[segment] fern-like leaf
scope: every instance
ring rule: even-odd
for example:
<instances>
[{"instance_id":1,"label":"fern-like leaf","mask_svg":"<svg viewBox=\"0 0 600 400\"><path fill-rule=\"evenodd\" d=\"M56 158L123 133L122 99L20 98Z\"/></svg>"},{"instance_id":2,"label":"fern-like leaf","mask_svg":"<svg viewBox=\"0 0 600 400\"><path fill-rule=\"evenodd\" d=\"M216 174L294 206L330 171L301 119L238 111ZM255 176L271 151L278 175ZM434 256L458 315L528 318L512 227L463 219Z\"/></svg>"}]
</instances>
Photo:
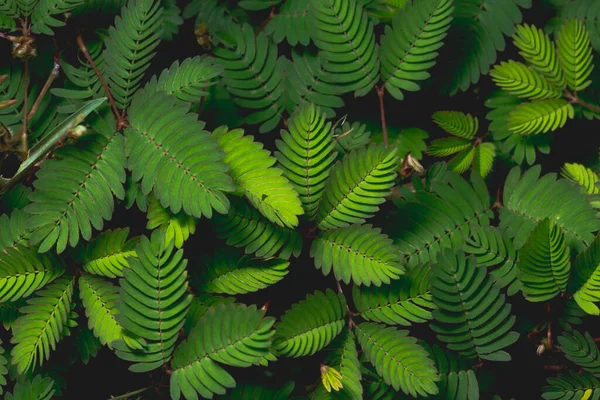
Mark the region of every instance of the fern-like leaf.
<instances>
[{"instance_id":1,"label":"fern-like leaf","mask_svg":"<svg viewBox=\"0 0 600 400\"><path fill-rule=\"evenodd\" d=\"M574 18L565 22L558 33L556 41L557 51L561 66L565 74L565 77L569 88L576 92L583 90L591 84L591 80L588 79L594 67L593 62L592 48L590 42L589 36L585 27L579 19Z\"/></svg>"},{"instance_id":2,"label":"fern-like leaf","mask_svg":"<svg viewBox=\"0 0 600 400\"><path fill-rule=\"evenodd\" d=\"M9 215L4 214L0 216L0 252L4 251L8 248L14 248L18 245L27 245L29 236L32 231L26 227L26 223L29 216L27 213L21 210L15 210Z\"/></svg>"},{"instance_id":3,"label":"fern-like leaf","mask_svg":"<svg viewBox=\"0 0 600 400\"><path fill-rule=\"evenodd\" d=\"M439 391L436 382L440 379L437 374L437 370L432 360L425 349L417 343L417 339L409 336L407 331L372 323L361 323L356 329L357 338L367 358L375 367L378 373L388 385L392 385L396 391L401 390L412 397L436 395Z\"/></svg>"},{"instance_id":4,"label":"fern-like leaf","mask_svg":"<svg viewBox=\"0 0 600 400\"><path fill-rule=\"evenodd\" d=\"M176 247L181 248L186 240L195 233L196 227L196 219L193 217L181 212L175 214L162 207L159 201L151 195L148 200L148 206L147 217L148 221L146 227L148 229L165 229L166 239L167 242L173 240Z\"/></svg>"},{"instance_id":5,"label":"fern-like leaf","mask_svg":"<svg viewBox=\"0 0 600 400\"><path fill-rule=\"evenodd\" d=\"M265 28L265 32L271 36L273 41L278 44L286 39L290 46L295 46L298 44L305 46L309 45L311 37L311 20L309 16L310 2L305 0L286 0L281 6L276 14L269 22Z\"/></svg>"},{"instance_id":6,"label":"fern-like leaf","mask_svg":"<svg viewBox=\"0 0 600 400\"><path fill-rule=\"evenodd\" d=\"M124 199L125 165L124 138L119 132L86 135L75 144L58 149L55 153L56 158L44 162L37 174L37 179L34 183L35 190L30 196L31 203L24 210L32 215L27 222L27 228L34 230L30 237L30 243L34 245L39 244L39 252L46 252L55 245L57 253L63 252L68 244L75 246L81 237L87 241L91 238L92 226L96 229L102 229L104 220L110 220L114 209L114 196L120 199Z\"/></svg>"},{"instance_id":7,"label":"fern-like leaf","mask_svg":"<svg viewBox=\"0 0 600 400\"><path fill-rule=\"evenodd\" d=\"M136 93L129 111L129 126L126 131L126 151L128 158L128 165L132 172L134 182L141 180L141 191L146 195L152 191L163 207L167 207L176 214L181 210L190 215L197 217L206 216L210 218L214 209L219 213L226 213L230 204L224 193L234 191L232 179L226 174L227 166L223 161L224 154L218 148L218 143L203 129L204 123L197 121L196 115L188 112L188 106L163 92L159 92L143 89Z\"/></svg>"},{"instance_id":8,"label":"fern-like leaf","mask_svg":"<svg viewBox=\"0 0 600 400\"><path fill-rule=\"evenodd\" d=\"M13 247L6 248L0 255L0 303L7 302L12 302L28 296L34 292L52 281L64 273L64 267L62 261L51 254L42 254L38 255L35 248L27 247L20 245Z\"/></svg>"},{"instance_id":9,"label":"fern-like leaf","mask_svg":"<svg viewBox=\"0 0 600 400\"><path fill-rule=\"evenodd\" d=\"M346 228L326 231L318 236L312 243L310 256L314 258L317 269L322 269L323 275L329 275L332 269L336 279L348 283L352 282L357 285L375 285L388 284L393 280L398 279L404 272L401 266L401 254L398 248L392 244L392 240L386 235L381 233L381 229L375 228L369 224L364 225L352 225Z\"/></svg>"},{"instance_id":10,"label":"fern-like leaf","mask_svg":"<svg viewBox=\"0 0 600 400\"><path fill-rule=\"evenodd\" d=\"M561 351L565 354L566 358L568 359L592 374L597 377L600 376L600 352L594 339L587 331L583 334L574 330L571 334L564 332L558 339Z\"/></svg>"},{"instance_id":11,"label":"fern-like leaf","mask_svg":"<svg viewBox=\"0 0 600 400\"><path fill-rule=\"evenodd\" d=\"M431 327L441 341L448 343L447 348L469 357L497 361L510 361L510 355L502 349L514 343L519 337L518 333L510 330L517 319L510 314L511 305L504 303L504 295L501 295L498 287L487 274L485 268L478 267L474 256L466 257L463 252L453 253L447 249L440 257L437 264L432 267L434 274L430 281L432 296L437 309L433 311L434 322Z\"/></svg>"},{"instance_id":12,"label":"fern-like leaf","mask_svg":"<svg viewBox=\"0 0 600 400\"><path fill-rule=\"evenodd\" d=\"M7 393L5 399L6 400L49 400L53 399L57 389L55 381L49 377L44 377L41 375L36 375L31 378L25 377L21 377L17 380L12 393Z\"/></svg>"},{"instance_id":13,"label":"fern-like leaf","mask_svg":"<svg viewBox=\"0 0 600 400\"><path fill-rule=\"evenodd\" d=\"M479 128L479 122L477 117L474 117L469 114L465 114L457 111L436 111L432 117L435 123L448 133L455 136L466 139L473 139Z\"/></svg>"},{"instance_id":14,"label":"fern-like leaf","mask_svg":"<svg viewBox=\"0 0 600 400\"><path fill-rule=\"evenodd\" d=\"M485 142L487 143L482 143L478 146L475 147L475 152L472 166L473 170L483 177L485 177L491 172L494 162L496 155L496 146L492 143Z\"/></svg>"},{"instance_id":15,"label":"fern-like leaf","mask_svg":"<svg viewBox=\"0 0 600 400\"><path fill-rule=\"evenodd\" d=\"M441 157L452 155L460 152L467 149L472 146L472 142L467 139L450 137L451 138L445 138L433 140L427 150L427 153L432 156Z\"/></svg>"},{"instance_id":16,"label":"fern-like leaf","mask_svg":"<svg viewBox=\"0 0 600 400\"><path fill-rule=\"evenodd\" d=\"M369 321L385 323L384 324L409 326L415 323L421 323L432 319L431 310L435 309L429 290L429 279L431 275L431 268L424 266L418 266L413 268L405 275L387 285L366 287L353 286L353 300L357 310L363 318Z\"/></svg>"},{"instance_id":17,"label":"fern-like leaf","mask_svg":"<svg viewBox=\"0 0 600 400\"><path fill-rule=\"evenodd\" d=\"M600 315L600 309L595 303L600 302L600 235L597 235L588 248L577 256L572 267L573 273L569 285L570 291L574 293L574 299L577 303L586 313L594 315Z\"/></svg>"},{"instance_id":18,"label":"fern-like leaf","mask_svg":"<svg viewBox=\"0 0 600 400\"><path fill-rule=\"evenodd\" d=\"M157 47L160 42L162 15L161 3L153 0L130 0L122 10L121 15L116 17L114 27L110 27L105 42L106 48L102 54L105 61L105 72L110 90L119 108L124 109L130 104L133 95L139 87L140 82L149 66L149 62L154 56L153 50Z\"/></svg>"},{"instance_id":19,"label":"fern-like leaf","mask_svg":"<svg viewBox=\"0 0 600 400\"><path fill-rule=\"evenodd\" d=\"M562 229L566 237L568 246L581 252L593 239L593 233L600 230L600 223L595 217L595 212L585 198L580 195L579 189L575 187L567 180L556 180L556 174L547 174L540 178L541 167L539 165L531 168L524 173L517 167L513 168L509 173L505 181L502 203L504 207L500 209L500 228L504 230L509 238L513 238L515 250L521 249L531 231L539 221L549 218ZM561 201L555 201L558 193L561 197Z\"/></svg>"},{"instance_id":20,"label":"fern-like leaf","mask_svg":"<svg viewBox=\"0 0 600 400\"><path fill-rule=\"evenodd\" d=\"M510 114L508 118L508 129L515 133L526 134L537 134L551 132L563 127L568 119L574 118L574 108L570 103L563 99L547 99L538 101L519 104Z\"/></svg>"},{"instance_id":21,"label":"fern-like leaf","mask_svg":"<svg viewBox=\"0 0 600 400\"><path fill-rule=\"evenodd\" d=\"M246 117L246 123L251 124L261 124L258 132L263 133L272 131L280 121L284 106L283 95L283 59L277 60L277 46L269 40L263 31L256 38L250 25L246 24L242 26L236 24L230 28L235 45L234 49L215 48L214 53L217 58L217 63L224 67L223 78L223 83L238 105L256 111Z\"/></svg>"},{"instance_id":22,"label":"fern-like leaf","mask_svg":"<svg viewBox=\"0 0 600 400\"><path fill-rule=\"evenodd\" d=\"M254 141L253 137L245 135L242 129L229 130L224 126L214 130L211 137L218 141L221 148L225 153L224 161L229 167L229 174L238 188L238 192L245 195L256 208L269 220L283 227L292 228L299 224L298 216L304 213L298 194L281 170L275 166L276 159L270 155L268 151L264 149L262 143Z\"/></svg>"},{"instance_id":23,"label":"fern-like leaf","mask_svg":"<svg viewBox=\"0 0 600 400\"><path fill-rule=\"evenodd\" d=\"M334 143L332 139L331 123L325 121L325 116L318 107L310 104L301 107L293 113L288 122L289 131L281 130L281 139L276 142L278 150L275 155L283 172L284 176L288 178L299 195L307 218L311 220L315 218L329 172L332 165L336 158L337 153L333 151Z\"/></svg>"},{"instance_id":24,"label":"fern-like leaf","mask_svg":"<svg viewBox=\"0 0 600 400\"><path fill-rule=\"evenodd\" d=\"M566 243L564 235L560 228L547 218L541 221L531 232L527 241L519 253L519 260L517 264L519 270L518 277L522 284L522 290L528 301L535 302L546 301L565 291L569 277L571 268L569 257L569 249Z\"/></svg>"},{"instance_id":25,"label":"fern-like leaf","mask_svg":"<svg viewBox=\"0 0 600 400\"><path fill-rule=\"evenodd\" d=\"M101 278L88 274L84 274L79 279L79 292L88 320L88 327L99 340L102 345L107 345L112 348L111 342L122 338L122 327L116 320L115 316L117 312L115 304L119 297L118 288Z\"/></svg>"},{"instance_id":26,"label":"fern-like leaf","mask_svg":"<svg viewBox=\"0 0 600 400\"><path fill-rule=\"evenodd\" d=\"M338 399L359 400L363 399L363 389L361 383L361 375L360 364L356 344L356 340L355 336L351 330L345 329L332 343L333 350L327 355L324 364L340 372L343 387L335 394L326 388L322 382L311 395L311 400L325 400Z\"/></svg>"},{"instance_id":27,"label":"fern-like leaf","mask_svg":"<svg viewBox=\"0 0 600 400\"><path fill-rule=\"evenodd\" d=\"M273 285L283 279L288 273L289 262L279 259L260 260L250 256L241 256L236 252L228 251L218 251L213 258L206 261L206 268L203 273L199 290L205 293L212 293L233 295L244 294L258 291Z\"/></svg>"},{"instance_id":28,"label":"fern-like leaf","mask_svg":"<svg viewBox=\"0 0 600 400\"><path fill-rule=\"evenodd\" d=\"M61 14L68 13L76 7L82 4L84 0L45 0L38 3L34 10L31 19L32 24L31 29L33 33L41 33L47 35L54 35L52 28L62 27L66 23L57 18Z\"/></svg>"},{"instance_id":29,"label":"fern-like leaf","mask_svg":"<svg viewBox=\"0 0 600 400\"><path fill-rule=\"evenodd\" d=\"M440 391L437 395L432 397L432 400L479 400L480 390L476 375L473 361L449 351L435 344L431 347L425 343L424 346L429 352L434 361L439 372L440 379L437 383Z\"/></svg>"},{"instance_id":30,"label":"fern-like leaf","mask_svg":"<svg viewBox=\"0 0 600 400\"><path fill-rule=\"evenodd\" d=\"M511 241L506 238L497 227L475 225L471 227L471 235L466 240L464 244L463 249L466 253L476 255L477 265L491 269L491 275L495 282L501 289L506 288L509 296L514 294L520 289L521 285L517 277L518 269L516 266L517 255Z\"/></svg>"},{"instance_id":31,"label":"fern-like leaf","mask_svg":"<svg viewBox=\"0 0 600 400\"><path fill-rule=\"evenodd\" d=\"M417 91L421 89L417 82L427 80L431 76L427 71L435 65L435 59L438 55L437 50L441 48L452 18L453 6L453 0L426 0L408 4L400 10L392 22L392 26L386 26L384 35L381 39L381 74L385 87L396 100L401 100L405 97L402 91ZM409 25L406 21L410 21Z\"/></svg>"},{"instance_id":32,"label":"fern-like leaf","mask_svg":"<svg viewBox=\"0 0 600 400\"><path fill-rule=\"evenodd\" d=\"M324 229L342 228L357 223L362 223L368 218L372 217L379 209L378 205L385 202L385 196L389 195L396 177L397 149L386 149L382 144L378 145L373 144L366 148L361 148L346 155L342 161L335 164L332 169L324 191L317 220L319 228Z\"/></svg>"},{"instance_id":33,"label":"fern-like leaf","mask_svg":"<svg viewBox=\"0 0 600 400\"><path fill-rule=\"evenodd\" d=\"M187 291L187 260L183 260L183 250L174 251L174 242L166 242L164 230L155 230L149 239L143 235L136 247L137 258L129 258L130 267L123 270L124 278L120 278L120 300L116 303L117 313L113 314L120 325L135 336L145 340L146 344L140 349L131 349L127 344L127 340L112 342L118 357L135 363L129 369L134 372L144 372L153 370L163 365L171 358L179 332L183 326L192 296Z\"/></svg>"},{"instance_id":34,"label":"fern-like leaf","mask_svg":"<svg viewBox=\"0 0 600 400\"><path fill-rule=\"evenodd\" d=\"M335 117L335 108L344 107L344 102L338 95L337 85L325 82L327 73L323 68L321 59L316 55L306 51L301 55L297 51L292 51L292 60L283 59L285 62L285 85L284 98L286 108L291 115L298 106L304 106L312 103L321 108L328 118Z\"/></svg>"},{"instance_id":35,"label":"fern-like leaf","mask_svg":"<svg viewBox=\"0 0 600 400\"><path fill-rule=\"evenodd\" d=\"M209 309L199 321L186 340L179 345L174 353L171 365L173 372L170 379L170 390L172 399L178 400L182 393L187 400L197 399L199 393L203 398L212 399L214 394L224 394L226 389L236 387L235 381L231 375L217 363L238 367L248 367L259 363L264 356L268 354L274 332L272 328L275 321L272 317L264 317L264 310L257 310L255 306L249 306L233 303L231 304L220 304Z\"/></svg>"},{"instance_id":36,"label":"fern-like leaf","mask_svg":"<svg viewBox=\"0 0 600 400\"><path fill-rule=\"evenodd\" d=\"M548 385L542 388L542 399L547 400L594 399L600 397L600 381L592 375L588 373L578 374L570 370L568 374L547 378Z\"/></svg>"},{"instance_id":37,"label":"fern-like leaf","mask_svg":"<svg viewBox=\"0 0 600 400\"><path fill-rule=\"evenodd\" d=\"M180 100L191 102L199 102L208 95L208 89L217 84L219 79L223 72L223 68L219 65L214 63L214 59L204 56L198 57L186 58L182 62L176 61L167 69L163 70L158 78L154 75L146 87L151 87L175 96Z\"/></svg>"},{"instance_id":38,"label":"fern-like leaf","mask_svg":"<svg viewBox=\"0 0 600 400\"><path fill-rule=\"evenodd\" d=\"M498 87L503 89L515 96L532 100L541 99L549 99L560 98L562 94L561 88L554 85L536 71L522 63L510 60L507 62L502 62L494 67L490 72L490 75Z\"/></svg>"},{"instance_id":39,"label":"fern-like leaf","mask_svg":"<svg viewBox=\"0 0 600 400\"><path fill-rule=\"evenodd\" d=\"M56 281L37 292L37 296L27 301L27 305L20 310L24 315L18 318L13 327L13 335L12 342L16 344L11 351L11 363L17 367L17 373L22 374L49 359L51 350L55 350L58 342L62 339L69 314L71 310L74 280L64 278Z\"/></svg>"},{"instance_id":40,"label":"fern-like leaf","mask_svg":"<svg viewBox=\"0 0 600 400\"><path fill-rule=\"evenodd\" d=\"M565 163L561 169L561 175L583 188L586 193L591 194L596 194L600 192L599 188L595 186L598 181L598 175L588 168L583 165L574 163Z\"/></svg>"},{"instance_id":41,"label":"fern-like leaf","mask_svg":"<svg viewBox=\"0 0 600 400\"><path fill-rule=\"evenodd\" d=\"M75 257L81 264L84 270L91 274L103 276L110 278L123 277L123 269L130 267L128 257L137 257L135 250L138 238L127 239L129 232L129 228L120 228L122 229L108 230L104 231L96 238L87 243L83 248L79 248Z\"/></svg>"},{"instance_id":42,"label":"fern-like leaf","mask_svg":"<svg viewBox=\"0 0 600 400\"><path fill-rule=\"evenodd\" d=\"M513 42L519 50L519 53L531 67L540 73L553 85L561 90L566 87L566 82L564 73L561 67L554 43L552 43L549 37L542 30L530 25L524 24L522 25L517 25L513 37Z\"/></svg>"},{"instance_id":43,"label":"fern-like leaf","mask_svg":"<svg viewBox=\"0 0 600 400\"><path fill-rule=\"evenodd\" d=\"M306 299L294 305L281 317L281 321L275 325L276 332L274 347L278 354L288 357L299 357L311 355L328 345L342 330L345 324L346 308L346 300L342 294L337 294L329 289L324 293L317 290L314 294L307 295Z\"/></svg>"},{"instance_id":44,"label":"fern-like leaf","mask_svg":"<svg viewBox=\"0 0 600 400\"><path fill-rule=\"evenodd\" d=\"M253 253L259 257L269 258L276 255L280 258L287 259L292 255L297 257L302 250L302 237L297 230L286 228L273 224L241 198L231 198L231 207L227 215L215 217L215 229L218 236L227 239L227 244L236 247L244 247L247 254Z\"/></svg>"},{"instance_id":45,"label":"fern-like leaf","mask_svg":"<svg viewBox=\"0 0 600 400\"><path fill-rule=\"evenodd\" d=\"M373 27L373 22L369 20L367 14L357 0L310 0L310 8L313 24L312 38L319 50L319 56L324 69L328 73L324 78L326 83L336 84L340 93L354 92L355 97L364 96L371 90L379 79L379 71L380 65Z\"/></svg>"}]
</instances>

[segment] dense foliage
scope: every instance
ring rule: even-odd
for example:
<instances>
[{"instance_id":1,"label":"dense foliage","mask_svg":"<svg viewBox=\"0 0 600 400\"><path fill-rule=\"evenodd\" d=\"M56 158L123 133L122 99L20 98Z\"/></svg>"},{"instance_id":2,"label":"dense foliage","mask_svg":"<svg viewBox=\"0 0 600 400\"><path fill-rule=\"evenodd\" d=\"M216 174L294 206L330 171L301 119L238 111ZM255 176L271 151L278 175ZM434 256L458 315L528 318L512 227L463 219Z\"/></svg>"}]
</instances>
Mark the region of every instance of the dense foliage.
<instances>
[{"instance_id":1,"label":"dense foliage","mask_svg":"<svg viewBox=\"0 0 600 400\"><path fill-rule=\"evenodd\" d=\"M598 169L599 140L593 132L600 115L600 2L595 0L0 0L0 367L0 395L7 399L361 399L600 399L600 207Z\"/></svg>"}]
</instances>

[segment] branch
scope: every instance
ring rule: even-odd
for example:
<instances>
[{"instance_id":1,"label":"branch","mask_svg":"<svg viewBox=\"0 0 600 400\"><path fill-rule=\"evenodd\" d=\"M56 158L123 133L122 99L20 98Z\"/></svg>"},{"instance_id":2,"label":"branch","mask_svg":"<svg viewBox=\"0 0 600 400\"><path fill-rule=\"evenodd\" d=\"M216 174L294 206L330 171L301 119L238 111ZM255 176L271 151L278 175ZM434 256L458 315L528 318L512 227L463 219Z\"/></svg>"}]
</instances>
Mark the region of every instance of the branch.
<instances>
[{"instance_id":1,"label":"branch","mask_svg":"<svg viewBox=\"0 0 600 400\"><path fill-rule=\"evenodd\" d=\"M376 86L376 91L379 99L380 113L382 128L384 144L387 149L389 144L388 139L388 134L386 121L384 104L385 86L380 87Z\"/></svg>"},{"instance_id":2,"label":"branch","mask_svg":"<svg viewBox=\"0 0 600 400\"><path fill-rule=\"evenodd\" d=\"M117 122L117 130L119 131L128 125L123 116L119 111L117 107L114 99L110 91L108 86L89 53L82 37L81 33L79 33L76 39L79 47L88 62L91 66L99 80L109 100L112 110Z\"/></svg>"},{"instance_id":3,"label":"branch","mask_svg":"<svg viewBox=\"0 0 600 400\"><path fill-rule=\"evenodd\" d=\"M585 101L580 99L577 94L578 93L571 93L567 91L563 95L569 99L571 104L578 104L596 113L600 114L600 107L589 103Z\"/></svg>"},{"instance_id":4,"label":"branch","mask_svg":"<svg viewBox=\"0 0 600 400\"><path fill-rule=\"evenodd\" d=\"M270 14L268 16L255 31L254 33L256 37L262 30L263 30L270 21L271 20L277 15L275 11L275 7L272 7Z\"/></svg>"},{"instance_id":5,"label":"branch","mask_svg":"<svg viewBox=\"0 0 600 400\"><path fill-rule=\"evenodd\" d=\"M125 394L117 396L111 396L110 399L113 400L125 400L135 395L140 394L152 388L152 386L148 387L147 387L133 391L134 392L129 392Z\"/></svg>"}]
</instances>

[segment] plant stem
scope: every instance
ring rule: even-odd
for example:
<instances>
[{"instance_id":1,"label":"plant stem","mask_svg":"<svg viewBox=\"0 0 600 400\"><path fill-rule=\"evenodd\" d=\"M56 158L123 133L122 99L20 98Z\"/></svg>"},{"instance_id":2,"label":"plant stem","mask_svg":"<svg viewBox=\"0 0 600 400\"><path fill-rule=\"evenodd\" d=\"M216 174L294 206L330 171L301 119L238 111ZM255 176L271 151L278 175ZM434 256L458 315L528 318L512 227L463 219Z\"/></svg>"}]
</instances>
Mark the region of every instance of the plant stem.
<instances>
[{"instance_id":1,"label":"plant stem","mask_svg":"<svg viewBox=\"0 0 600 400\"><path fill-rule=\"evenodd\" d=\"M384 103L385 87L383 86L380 87L376 86L376 91L379 99L380 113L382 128L383 138L385 147L387 148L389 144L387 127L385 113Z\"/></svg>"},{"instance_id":2,"label":"plant stem","mask_svg":"<svg viewBox=\"0 0 600 400\"><path fill-rule=\"evenodd\" d=\"M585 101L580 99L576 92L572 93L567 91L563 95L568 99L569 99L571 104L578 104L596 113L600 113L600 107L589 103Z\"/></svg>"},{"instance_id":3,"label":"plant stem","mask_svg":"<svg viewBox=\"0 0 600 400\"><path fill-rule=\"evenodd\" d=\"M18 133L13 140L13 143L20 142L18 149L20 155L23 161L27 158L28 148L28 140L27 129L29 113L28 112L28 100L29 80L28 61L24 60L24 91L23 114L23 124L21 128Z\"/></svg>"},{"instance_id":4,"label":"plant stem","mask_svg":"<svg viewBox=\"0 0 600 400\"><path fill-rule=\"evenodd\" d=\"M37 97L31 109L28 114L28 120L31 120L34 116L42 101L49 89L53 82L59 74L60 66L59 62L56 58L54 64L52 71L45 84L41 91Z\"/></svg>"},{"instance_id":5,"label":"plant stem","mask_svg":"<svg viewBox=\"0 0 600 400\"><path fill-rule=\"evenodd\" d=\"M268 16L255 31L255 36L257 36L266 26L270 21L272 19L277 15L275 11L275 7L272 7L270 14Z\"/></svg>"},{"instance_id":6,"label":"plant stem","mask_svg":"<svg viewBox=\"0 0 600 400\"><path fill-rule=\"evenodd\" d=\"M152 386L148 386L150 387L147 387L123 394L123 395L116 396L109 398L112 400L124 400L130 398L130 397L135 395L140 394L152 388Z\"/></svg>"},{"instance_id":7,"label":"plant stem","mask_svg":"<svg viewBox=\"0 0 600 400\"><path fill-rule=\"evenodd\" d=\"M91 66L99 80L108 98L114 115L116 119L117 130L119 131L126 127L127 123L118 109L115 101L111 93L107 84L102 75L98 69L89 53L81 34L79 33L76 39L79 47L88 62Z\"/></svg>"}]
</instances>

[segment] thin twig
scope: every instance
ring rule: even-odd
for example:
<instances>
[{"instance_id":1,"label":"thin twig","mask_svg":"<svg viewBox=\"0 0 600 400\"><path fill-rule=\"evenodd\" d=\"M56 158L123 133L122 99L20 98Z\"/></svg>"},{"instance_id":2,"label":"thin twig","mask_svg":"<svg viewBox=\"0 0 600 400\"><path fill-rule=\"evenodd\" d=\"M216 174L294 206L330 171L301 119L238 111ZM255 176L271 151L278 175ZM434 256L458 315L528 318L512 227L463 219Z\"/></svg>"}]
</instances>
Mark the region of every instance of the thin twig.
<instances>
[{"instance_id":1,"label":"thin twig","mask_svg":"<svg viewBox=\"0 0 600 400\"><path fill-rule=\"evenodd\" d=\"M24 91L23 114L23 124L18 134L14 137L14 142L20 141L18 149L23 161L27 158L28 148L28 137L27 133L28 117L28 93L29 79L28 62L26 59L24 62Z\"/></svg>"},{"instance_id":2,"label":"thin twig","mask_svg":"<svg viewBox=\"0 0 600 400\"><path fill-rule=\"evenodd\" d=\"M119 131L128 125L117 108L116 103L112 95L106 82L97 67L89 53L82 36L80 32L77 36L76 40L81 51L88 62L91 66L99 80L108 98L111 105L112 110L117 122L117 130Z\"/></svg>"},{"instance_id":3,"label":"thin twig","mask_svg":"<svg viewBox=\"0 0 600 400\"><path fill-rule=\"evenodd\" d=\"M111 396L110 399L113 400L123 400L128 399L133 396L136 395L140 394L152 388L152 386L151 386L136 390L132 392L126 393L122 395L116 396Z\"/></svg>"},{"instance_id":4,"label":"thin twig","mask_svg":"<svg viewBox=\"0 0 600 400\"><path fill-rule=\"evenodd\" d=\"M571 93L567 91L563 95L568 99L571 104L578 104L596 113L600 113L600 107L589 103L579 98L579 97L576 92L572 93Z\"/></svg>"},{"instance_id":5,"label":"thin twig","mask_svg":"<svg viewBox=\"0 0 600 400\"><path fill-rule=\"evenodd\" d=\"M37 111L44 97L47 93L49 89L53 82L59 74L60 66L59 61L55 59L54 65L52 71L45 84L41 91L37 97L31 109L28 114L28 120L32 119Z\"/></svg>"},{"instance_id":6,"label":"thin twig","mask_svg":"<svg viewBox=\"0 0 600 400\"><path fill-rule=\"evenodd\" d=\"M550 317L551 317L550 312L550 303L548 303L547 306L548 319L547 334L547 347L552 350L553 346L552 329Z\"/></svg>"},{"instance_id":7,"label":"thin twig","mask_svg":"<svg viewBox=\"0 0 600 400\"><path fill-rule=\"evenodd\" d=\"M380 113L382 128L384 144L387 149L389 144L388 139L388 135L386 119L385 113L384 102L385 86L376 86L376 91L379 99Z\"/></svg>"},{"instance_id":8,"label":"thin twig","mask_svg":"<svg viewBox=\"0 0 600 400\"><path fill-rule=\"evenodd\" d=\"M275 7L272 7L270 14L268 16L255 31L255 36L257 36L266 26L273 18L277 15L275 11Z\"/></svg>"}]
</instances>

